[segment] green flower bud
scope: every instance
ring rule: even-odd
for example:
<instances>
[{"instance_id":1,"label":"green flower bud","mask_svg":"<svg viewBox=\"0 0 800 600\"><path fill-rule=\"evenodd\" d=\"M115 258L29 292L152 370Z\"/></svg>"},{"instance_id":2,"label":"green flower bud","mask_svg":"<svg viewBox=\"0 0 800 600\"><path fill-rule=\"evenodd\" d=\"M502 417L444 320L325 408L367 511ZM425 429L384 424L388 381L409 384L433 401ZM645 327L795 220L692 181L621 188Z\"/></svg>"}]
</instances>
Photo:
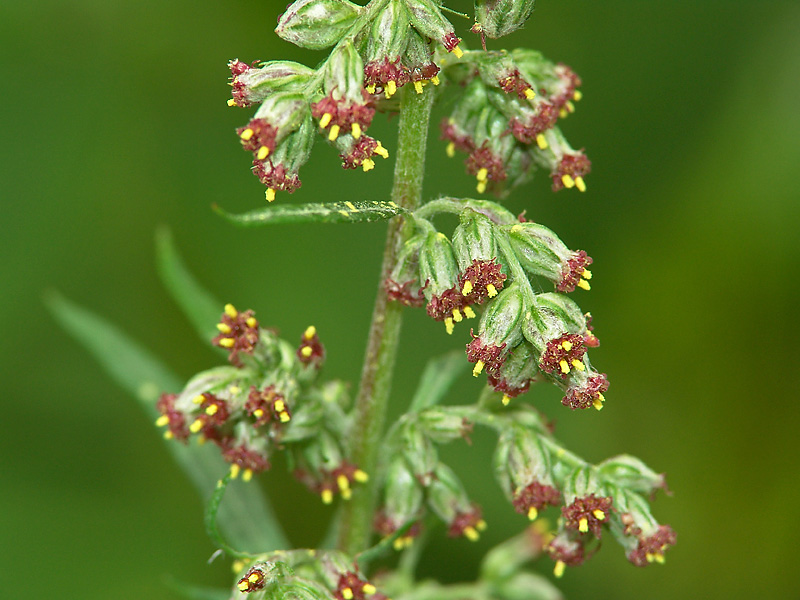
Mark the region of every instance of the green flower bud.
<instances>
[{"instance_id":1,"label":"green flower bud","mask_svg":"<svg viewBox=\"0 0 800 600\"><path fill-rule=\"evenodd\" d=\"M526 302L517 284L512 284L505 289L488 306L481 319L478 335L473 335L473 339L467 346L467 357L469 362L476 363L472 374L477 377L484 368L488 374L494 377L499 375L508 351L519 343L522 339L522 325L527 309Z\"/></svg>"},{"instance_id":2,"label":"green flower bud","mask_svg":"<svg viewBox=\"0 0 800 600\"><path fill-rule=\"evenodd\" d=\"M301 47L317 50L324 49L337 43L349 30L362 11L362 7L345 0L297 0L285 10L279 19L275 32L283 39Z\"/></svg>"},{"instance_id":3,"label":"green flower bud","mask_svg":"<svg viewBox=\"0 0 800 600\"><path fill-rule=\"evenodd\" d=\"M392 300L400 302L408 306L423 306L425 299L422 289L425 283L420 280L419 257L420 251L428 235L423 233L413 236L405 241L399 252L396 264L389 276L384 282L384 287L388 296Z\"/></svg>"},{"instance_id":4,"label":"green flower bud","mask_svg":"<svg viewBox=\"0 0 800 600\"><path fill-rule=\"evenodd\" d=\"M488 262L498 258L497 243L495 237L495 225L485 216L467 208L460 215L460 223L453 232L452 243L455 255L459 268L462 273L475 261Z\"/></svg>"},{"instance_id":5,"label":"green flower bud","mask_svg":"<svg viewBox=\"0 0 800 600\"><path fill-rule=\"evenodd\" d=\"M534 0L475 0L475 18L480 27L480 31L491 38L498 38L509 34L523 26L532 13L534 6Z\"/></svg>"},{"instance_id":6,"label":"green flower bud","mask_svg":"<svg viewBox=\"0 0 800 600\"><path fill-rule=\"evenodd\" d=\"M458 45L461 40L455 35L454 28L447 18L442 13L438 4L432 0L404 0L408 9L411 22L415 29L423 36L431 38L442 44L448 52L452 52L459 59L463 54Z\"/></svg>"},{"instance_id":7,"label":"green flower bud","mask_svg":"<svg viewBox=\"0 0 800 600\"><path fill-rule=\"evenodd\" d=\"M440 295L445 291L454 287L458 279L458 268L452 244L445 234L438 232L429 232L420 249L419 258L420 280L426 282L425 294L428 299Z\"/></svg>"},{"instance_id":8,"label":"green flower bud","mask_svg":"<svg viewBox=\"0 0 800 600\"><path fill-rule=\"evenodd\" d=\"M471 503L459 479L451 469L441 462L436 469L434 478L428 489L428 504L436 515L449 526L448 535L454 537L462 535L475 542L479 537L479 531L485 529L486 525L482 518L480 508Z\"/></svg>"},{"instance_id":9,"label":"green flower bud","mask_svg":"<svg viewBox=\"0 0 800 600\"><path fill-rule=\"evenodd\" d=\"M420 426L414 423L409 423L403 428L401 442L401 452L407 462L409 468L421 485L428 486L439 463L437 451L431 440L425 433Z\"/></svg>"},{"instance_id":10,"label":"green flower bud","mask_svg":"<svg viewBox=\"0 0 800 600\"><path fill-rule=\"evenodd\" d=\"M375 520L375 529L383 535L390 535L408 522L419 518L424 496L422 487L414 474L409 468L404 458L398 457L391 462L386 472L385 501ZM410 529L407 534L395 541L395 548L400 549L406 546L412 540L413 534Z\"/></svg>"},{"instance_id":11,"label":"green flower bud","mask_svg":"<svg viewBox=\"0 0 800 600\"><path fill-rule=\"evenodd\" d=\"M390 0L386 6L380 11L371 26L369 38L367 42L366 61L364 68L364 85L369 93L384 92L388 99L395 93L396 89L408 81L408 76L401 63L401 58L405 51L408 44L410 25L410 18L404 0Z\"/></svg>"},{"instance_id":12,"label":"green flower bud","mask_svg":"<svg viewBox=\"0 0 800 600\"><path fill-rule=\"evenodd\" d=\"M315 71L299 63L291 61L272 61L264 63L259 67L251 66L237 60L228 63L232 73L232 98L227 102L231 106L245 107L265 100L269 95L279 91L299 91L305 89L314 75Z\"/></svg>"},{"instance_id":13,"label":"green flower bud","mask_svg":"<svg viewBox=\"0 0 800 600\"><path fill-rule=\"evenodd\" d=\"M525 341L509 350L502 364L496 371L496 375L488 374L488 382L495 391L503 393L502 404L508 404L511 398L515 397L527 391L531 383L538 372L537 358L532 346Z\"/></svg>"},{"instance_id":14,"label":"green flower bud","mask_svg":"<svg viewBox=\"0 0 800 600\"><path fill-rule=\"evenodd\" d=\"M665 551L676 543L676 534L669 525L660 525L652 515L648 503L638 494L617 486L612 485L608 487L614 498L615 512L612 516L610 527L612 532L617 540L625 549L628 560L636 566L646 566L654 562L663 563Z\"/></svg>"},{"instance_id":15,"label":"green flower bud","mask_svg":"<svg viewBox=\"0 0 800 600\"><path fill-rule=\"evenodd\" d=\"M667 490L664 474L656 473L636 457L628 455L620 455L608 459L597 465L598 474L603 478L629 490L644 494L652 494L659 489Z\"/></svg>"},{"instance_id":16,"label":"green flower bud","mask_svg":"<svg viewBox=\"0 0 800 600\"><path fill-rule=\"evenodd\" d=\"M272 202L275 198L276 191L294 192L301 184L298 174L299 168L308 160L314 141L315 131L310 113L306 113L303 120L297 130L288 135L284 141L276 147L274 154L268 154L264 160L256 159L253 163L253 172L267 188L266 195L267 201Z\"/></svg>"},{"instance_id":17,"label":"green flower bud","mask_svg":"<svg viewBox=\"0 0 800 600\"><path fill-rule=\"evenodd\" d=\"M452 411L445 407L440 408L430 408L423 411L418 416L417 421L427 437L437 443L446 443L461 438L468 439L468 435L472 432L473 426L465 417Z\"/></svg>"}]
</instances>

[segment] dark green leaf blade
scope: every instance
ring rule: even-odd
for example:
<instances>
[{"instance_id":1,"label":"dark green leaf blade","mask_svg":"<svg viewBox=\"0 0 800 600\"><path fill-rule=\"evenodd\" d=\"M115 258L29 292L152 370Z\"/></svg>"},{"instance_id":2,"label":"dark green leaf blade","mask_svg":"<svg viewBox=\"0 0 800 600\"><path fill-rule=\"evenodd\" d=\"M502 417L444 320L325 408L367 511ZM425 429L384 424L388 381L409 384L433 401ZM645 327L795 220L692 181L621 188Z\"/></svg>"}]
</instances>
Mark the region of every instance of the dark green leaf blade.
<instances>
[{"instance_id":1,"label":"dark green leaf blade","mask_svg":"<svg viewBox=\"0 0 800 600\"><path fill-rule=\"evenodd\" d=\"M439 403L458 377L462 375L469 365L465 358L463 351L453 351L434 358L429 361L423 373L411 404L410 412L417 412Z\"/></svg>"},{"instance_id":2,"label":"dark green leaf blade","mask_svg":"<svg viewBox=\"0 0 800 600\"><path fill-rule=\"evenodd\" d=\"M245 226L257 226L275 224L298 223L360 223L386 220L401 214L407 214L407 210L392 202L377 201L373 202L346 202L316 203L296 205L277 205L237 215L228 212L217 206L213 207L216 212L234 224Z\"/></svg>"},{"instance_id":3,"label":"dark green leaf blade","mask_svg":"<svg viewBox=\"0 0 800 600\"><path fill-rule=\"evenodd\" d=\"M172 297L182 310L204 342L209 343L218 333L215 325L219 320L223 310L223 304L198 283L186 267L174 244L171 233L167 227L160 227L156 234L156 248L158 273L162 282Z\"/></svg>"},{"instance_id":4,"label":"dark green leaf blade","mask_svg":"<svg viewBox=\"0 0 800 600\"><path fill-rule=\"evenodd\" d=\"M116 383L134 396L150 418L155 420L157 414L155 403L161 392L181 389L180 380L147 351L114 326L53 291L44 301L57 322L92 354ZM220 527L231 540L239 546L262 552L288 547L289 545L267 500L256 485L240 483L232 487L225 505L220 510L218 517ZM168 442L167 447L203 498L215 488L219 477L229 468L212 445L199 446Z\"/></svg>"},{"instance_id":5,"label":"dark green leaf blade","mask_svg":"<svg viewBox=\"0 0 800 600\"><path fill-rule=\"evenodd\" d=\"M165 578L166 585L182 597L188 600L228 600L231 595L231 590L197 586L187 583L170 576Z\"/></svg>"}]
</instances>

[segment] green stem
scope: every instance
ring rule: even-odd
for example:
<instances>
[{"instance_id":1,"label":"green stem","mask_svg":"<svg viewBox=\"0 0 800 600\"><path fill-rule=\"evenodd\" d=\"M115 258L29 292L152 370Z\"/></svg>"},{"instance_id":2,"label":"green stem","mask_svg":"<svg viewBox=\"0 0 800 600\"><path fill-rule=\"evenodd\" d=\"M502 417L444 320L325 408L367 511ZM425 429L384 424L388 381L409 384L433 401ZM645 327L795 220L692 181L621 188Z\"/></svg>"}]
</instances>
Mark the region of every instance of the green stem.
<instances>
[{"instance_id":1,"label":"green stem","mask_svg":"<svg viewBox=\"0 0 800 600\"><path fill-rule=\"evenodd\" d=\"M368 546L377 491L378 478L374 473L383 432L399 339L402 315L402 304L389 302L382 284L395 265L398 253L407 235L402 217L396 217L389 224L377 297L375 302L359 390L355 406L355 419L351 438L350 455L355 464L372 476L368 483L355 489L351 501L344 505L340 515L338 547L353 556ZM397 204L411 211L420 205L426 144L434 92L429 85L422 94L416 94L413 86L405 86L401 100L397 154L391 200Z\"/></svg>"}]
</instances>

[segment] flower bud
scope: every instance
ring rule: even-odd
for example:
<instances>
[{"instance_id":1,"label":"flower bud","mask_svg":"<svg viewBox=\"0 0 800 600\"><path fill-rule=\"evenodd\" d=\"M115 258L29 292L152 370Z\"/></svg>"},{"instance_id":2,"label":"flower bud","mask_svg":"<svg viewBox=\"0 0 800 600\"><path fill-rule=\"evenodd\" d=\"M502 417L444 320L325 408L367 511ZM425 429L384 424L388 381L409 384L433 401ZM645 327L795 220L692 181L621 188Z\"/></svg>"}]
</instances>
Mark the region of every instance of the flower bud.
<instances>
[{"instance_id":1,"label":"flower bud","mask_svg":"<svg viewBox=\"0 0 800 600\"><path fill-rule=\"evenodd\" d=\"M658 489L667 490L664 474L656 473L636 457L628 455L620 455L608 459L597 465L598 472L601 477L614 482L618 485L632 491L644 494L654 494Z\"/></svg>"},{"instance_id":2,"label":"flower bud","mask_svg":"<svg viewBox=\"0 0 800 600\"><path fill-rule=\"evenodd\" d=\"M423 500L423 490L418 480L408 467L404 458L398 456L390 464L386 472L385 502L375 521L375 529L383 535L390 535L408 522L419 518ZM419 533L419 525L413 532L414 526L403 536L395 540L395 547L399 550L406 546L411 542L414 535Z\"/></svg>"},{"instance_id":3,"label":"flower bud","mask_svg":"<svg viewBox=\"0 0 800 600\"><path fill-rule=\"evenodd\" d=\"M475 17L481 31L491 38L498 38L509 34L523 26L532 13L534 6L534 0L475 0Z\"/></svg>"},{"instance_id":4,"label":"flower bud","mask_svg":"<svg viewBox=\"0 0 800 600\"><path fill-rule=\"evenodd\" d=\"M276 148L275 153L264 160L254 160L252 169L254 173L267 188L266 199L270 202L274 200L276 191L285 191L291 194L302 185L298 175L299 168L308 160L314 140L314 129L310 114L306 113L303 121L297 130L292 133Z\"/></svg>"},{"instance_id":5,"label":"flower bud","mask_svg":"<svg viewBox=\"0 0 800 600\"><path fill-rule=\"evenodd\" d=\"M387 98L391 97L399 87L408 82L408 72L400 62L408 44L410 25L409 15L403 0L390 0L373 21L367 43L366 62L364 69L364 85L370 94L384 92Z\"/></svg>"},{"instance_id":6,"label":"flower bud","mask_svg":"<svg viewBox=\"0 0 800 600\"><path fill-rule=\"evenodd\" d=\"M468 436L472 432L473 426L466 418L443 407L441 408L430 408L425 410L420 413L417 419L419 425L427 437L437 443L446 443L461 438L469 440Z\"/></svg>"},{"instance_id":7,"label":"flower bud","mask_svg":"<svg viewBox=\"0 0 800 600\"><path fill-rule=\"evenodd\" d=\"M586 190L584 178L591 170L591 163L582 151L573 150L558 128L551 128L543 134L546 141L546 148L536 148L533 156L538 163L549 169L552 182L552 191L558 191L564 188L576 188L582 192Z\"/></svg>"},{"instance_id":8,"label":"flower bud","mask_svg":"<svg viewBox=\"0 0 800 600\"><path fill-rule=\"evenodd\" d=\"M465 316L475 316L471 309L462 314L462 310L465 306L465 299L458 286L458 267L450 240L443 234L439 232L431 232L427 236L419 255L420 279L425 282L423 293L428 300L427 311L429 316L438 321L444 321L447 333L451 334L454 328L454 323L462 321Z\"/></svg>"},{"instance_id":9,"label":"flower bud","mask_svg":"<svg viewBox=\"0 0 800 600\"><path fill-rule=\"evenodd\" d=\"M503 363L496 371L496 375L488 374L488 382L495 391L503 393L502 404L508 404L511 399L527 391L538 371L537 359L531 345L523 341L508 352Z\"/></svg>"},{"instance_id":10,"label":"flower bud","mask_svg":"<svg viewBox=\"0 0 800 600\"><path fill-rule=\"evenodd\" d=\"M452 52L459 59L463 54L458 45L461 40L455 35L454 28L447 18L442 14L437 2L431 0L404 0L413 26L422 36L431 38L442 44L448 52Z\"/></svg>"},{"instance_id":11,"label":"flower bud","mask_svg":"<svg viewBox=\"0 0 800 600\"><path fill-rule=\"evenodd\" d=\"M408 306L421 306L426 302L422 289L424 283L420 281L419 270L419 254L427 236L423 234L417 234L405 241L398 254L398 258L392 271L389 276L384 282L384 287L389 299L400 302Z\"/></svg>"},{"instance_id":12,"label":"flower bud","mask_svg":"<svg viewBox=\"0 0 800 600\"><path fill-rule=\"evenodd\" d=\"M453 232L452 243L454 252L459 268L462 273L477 260L488 262L498 257L497 243L495 237L495 225L485 216L467 208L459 214L460 223Z\"/></svg>"},{"instance_id":13,"label":"flower bud","mask_svg":"<svg viewBox=\"0 0 800 600\"><path fill-rule=\"evenodd\" d=\"M275 32L281 38L303 48L318 50L326 48L335 44L348 32L364 8L346 0L296 0L279 18Z\"/></svg>"},{"instance_id":14,"label":"flower bud","mask_svg":"<svg viewBox=\"0 0 800 600\"><path fill-rule=\"evenodd\" d=\"M567 505L561 508L565 527L581 534L585 534L591 531L595 537L601 538L601 527L609 522L614 498L604 495L605 489L594 467L579 467L570 472L565 479L563 487L564 500Z\"/></svg>"},{"instance_id":15,"label":"flower bud","mask_svg":"<svg viewBox=\"0 0 800 600\"><path fill-rule=\"evenodd\" d=\"M272 61L265 63L260 67L251 66L236 59L228 63L232 73L232 99L227 103L241 107L246 107L263 101L272 94L279 91L288 92L301 91L306 87L315 73L313 69L292 61Z\"/></svg>"},{"instance_id":16,"label":"flower bud","mask_svg":"<svg viewBox=\"0 0 800 600\"><path fill-rule=\"evenodd\" d=\"M429 47L429 43L413 30L409 33L408 40L408 45L405 53L403 57L403 65L408 79L414 86L417 94L421 94L424 86L430 81L435 85L439 84L438 74L440 70L438 66L433 62L432 54Z\"/></svg>"},{"instance_id":17,"label":"flower bud","mask_svg":"<svg viewBox=\"0 0 800 600\"><path fill-rule=\"evenodd\" d=\"M420 426L415 423L409 423L403 428L402 437L402 453L410 470L421 485L428 486L434 476L434 472L439 464L437 451L431 440L425 433Z\"/></svg>"},{"instance_id":18,"label":"flower bud","mask_svg":"<svg viewBox=\"0 0 800 600\"><path fill-rule=\"evenodd\" d=\"M212 341L213 345L229 350L229 361L239 367L243 366L239 356L240 353L252 355L256 344L259 340L259 331L258 322L255 318L252 309L241 313L232 304L227 304L217 327L220 332Z\"/></svg>"},{"instance_id":19,"label":"flower bud","mask_svg":"<svg viewBox=\"0 0 800 600\"><path fill-rule=\"evenodd\" d=\"M478 336L473 334L473 339L467 346L467 358L469 362L476 363L472 374L477 377L484 368L488 374L494 377L498 377L506 357L507 352L522 340L522 322L526 309L525 301L521 292L515 283L503 290L488 306L481 319Z\"/></svg>"},{"instance_id":20,"label":"flower bud","mask_svg":"<svg viewBox=\"0 0 800 600\"><path fill-rule=\"evenodd\" d=\"M451 537L464 536L475 542L479 537L479 531L485 529L486 525L482 518L480 508L470 502L460 481L452 470L441 462L437 468L434 478L428 490L428 503L435 514L449 526L448 533Z\"/></svg>"},{"instance_id":21,"label":"flower bud","mask_svg":"<svg viewBox=\"0 0 800 600\"><path fill-rule=\"evenodd\" d=\"M616 512L613 516L611 528L617 540L625 547L628 560L637 566L646 566L654 562L663 563L665 551L676 543L676 534L669 525L660 525L651 514L648 504L640 495L621 486L609 485L614 495Z\"/></svg>"}]
</instances>

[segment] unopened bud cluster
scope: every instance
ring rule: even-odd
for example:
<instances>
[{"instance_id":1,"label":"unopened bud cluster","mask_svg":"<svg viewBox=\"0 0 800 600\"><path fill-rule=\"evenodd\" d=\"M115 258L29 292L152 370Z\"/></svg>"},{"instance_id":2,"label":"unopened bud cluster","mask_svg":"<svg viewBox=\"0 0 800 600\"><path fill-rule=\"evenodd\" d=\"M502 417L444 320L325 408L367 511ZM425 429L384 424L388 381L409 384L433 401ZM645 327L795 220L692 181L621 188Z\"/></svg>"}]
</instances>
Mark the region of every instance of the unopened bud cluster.
<instances>
[{"instance_id":1,"label":"unopened bud cluster","mask_svg":"<svg viewBox=\"0 0 800 600\"><path fill-rule=\"evenodd\" d=\"M475 320L470 329L471 340L466 347L467 360L474 364L473 373L476 377L485 372L492 387L504 394L504 402L528 390L532 382L545 379L557 384L564 391L563 404L573 409L602 408L608 384L606 376L596 371L589 362L587 350L599 345L589 318L566 294L578 288L589 291L592 274L588 267L593 260L583 251L572 251L548 228L532 222L521 222L502 207L491 202L442 200L430 204L418 211L413 220L415 231L401 250L396 267L385 282L385 289L391 299L413 307L427 303L427 313L435 320L442 321L448 334L452 334L459 323ZM437 202L443 211L458 212L460 222L450 237L437 230L429 219L437 211ZM535 293L532 281L551 281L556 292Z\"/></svg>"},{"instance_id":2,"label":"unopened bud cluster","mask_svg":"<svg viewBox=\"0 0 800 600\"><path fill-rule=\"evenodd\" d=\"M244 480L270 467L270 457L277 450L288 451L296 476L327 503L332 502L336 493L349 500L352 484L366 481L368 475L347 460L343 442L349 432L350 420L345 411L349 403L344 384L337 382L320 382L318 377L326 352L314 326L306 328L297 346L279 338L272 332L261 327L252 311L241 312L228 303L217 326L219 334L212 340L213 344L227 351L230 365L203 371L191 379L179 394L162 394L157 405L160 414L156 424L166 428L165 437L185 442L194 435L200 443L211 442L218 446L234 478L241 473Z\"/></svg>"}]
</instances>

